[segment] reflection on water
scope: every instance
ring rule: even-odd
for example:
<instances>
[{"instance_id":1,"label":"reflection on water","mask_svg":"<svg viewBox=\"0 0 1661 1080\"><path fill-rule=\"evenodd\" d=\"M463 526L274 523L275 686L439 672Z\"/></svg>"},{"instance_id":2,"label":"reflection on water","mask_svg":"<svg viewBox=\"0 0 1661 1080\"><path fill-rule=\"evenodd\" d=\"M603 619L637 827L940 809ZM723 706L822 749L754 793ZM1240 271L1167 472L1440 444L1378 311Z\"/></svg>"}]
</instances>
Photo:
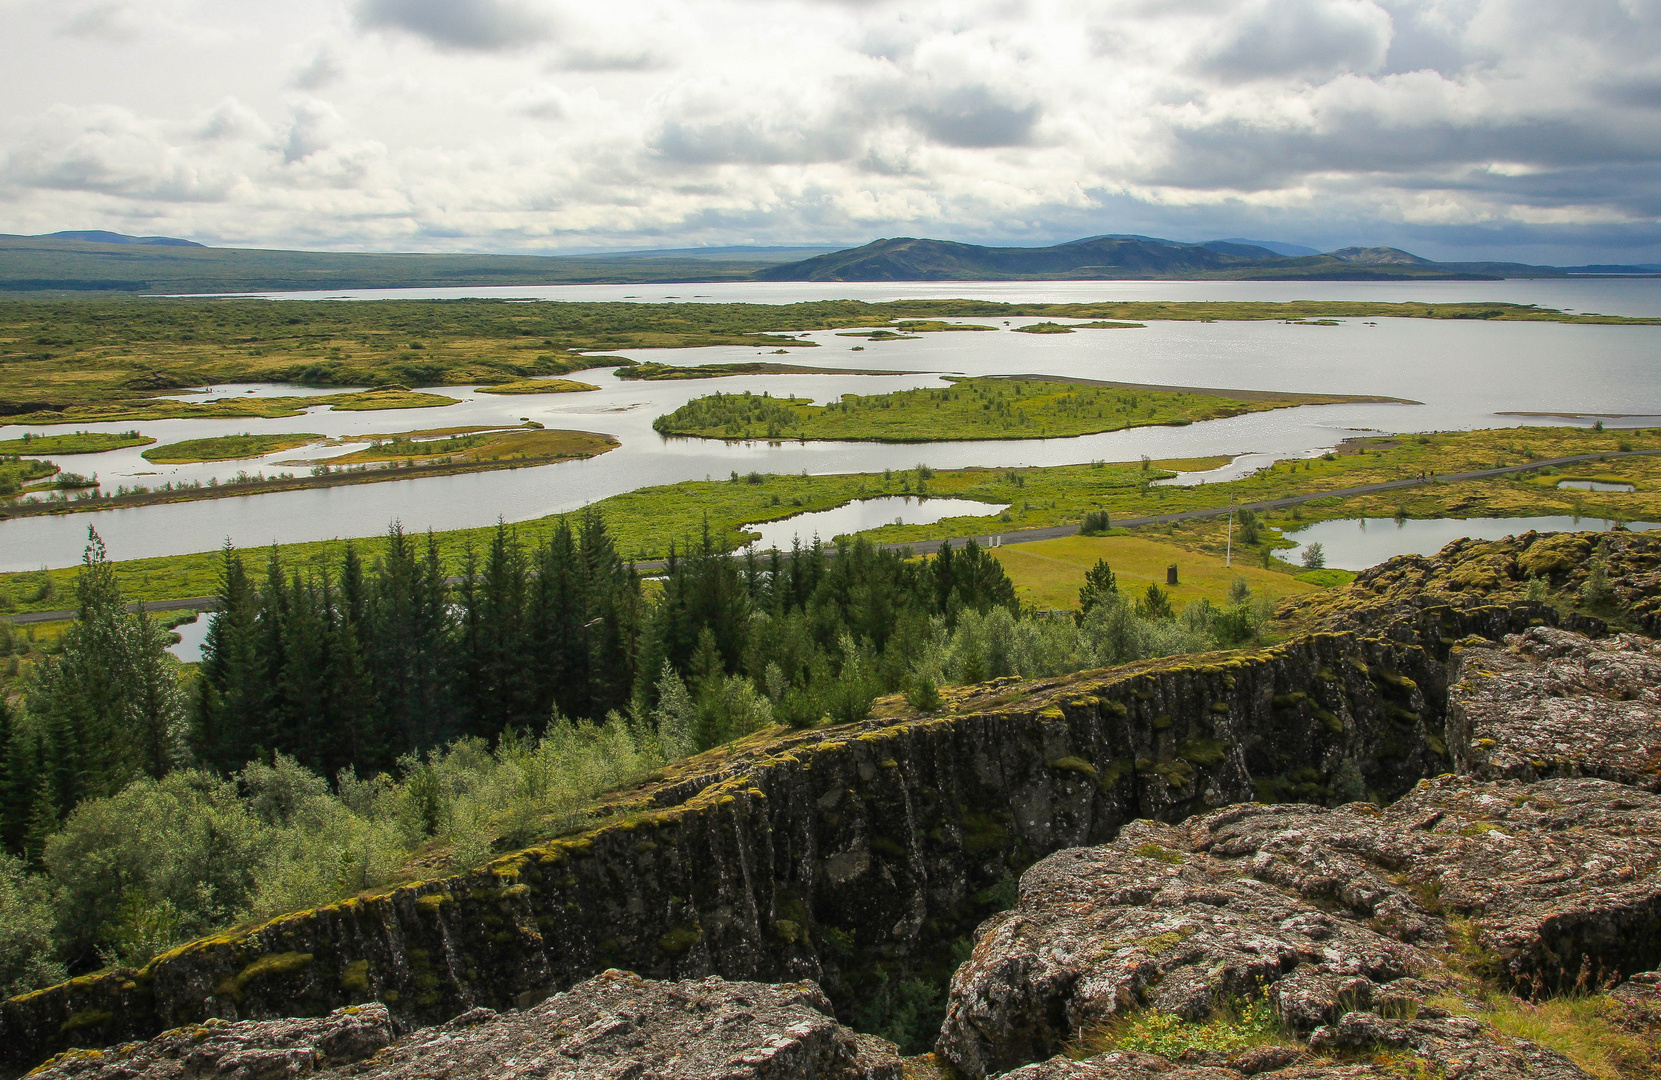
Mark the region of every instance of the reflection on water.
<instances>
[{"instance_id":1,"label":"reflection on water","mask_svg":"<svg viewBox=\"0 0 1661 1080\"><path fill-rule=\"evenodd\" d=\"M826 541L836 536L850 534L890 524L928 524L950 517L998 515L1007 508L1007 504L993 504L956 498L921 498L910 496L890 496L856 501L830 510L800 514L787 519L743 526L744 531L761 534L755 545L763 550L773 548L788 549L797 538L805 545L817 536Z\"/></svg>"},{"instance_id":2,"label":"reflection on water","mask_svg":"<svg viewBox=\"0 0 1661 1080\"><path fill-rule=\"evenodd\" d=\"M202 657L202 650L207 634L210 617L209 613L201 613L194 621L174 627L174 631L182 640L169 646L167 650L183 662L199 662Z\"/></svg>"},{"instance_id":3,"label":"reflection on water","mask_svg":"<svg viewBox=\"0 0 1661 1080\"><path fill-rule=\"evenodd\" d=\"M1451 519L1409 519L1399 523L1391 518L1344 519L1321 522L1285 535L1299 544L1295 549L1282 549L1276 554L1294 564L1300 563L1306 546L1317 541L1322 545L1327 567L1360 571L1395 556L1408 554L1433 555L1450 542L1465 537L1493 540L1528 532L1605 531L1615 524L1608 520L1563 515L1530 517ZM1661 523L1627 522L1629 528L1638 532L1661 527Z\"/></svg>"},{"instance_id":4,"label":"reflection on water","mask_svg":"<svg viewBox=\"0 0 1661 1080\"><path fill-rule=\"evenodd\" d=\"M1610 492L1631 492L1635 490L1635 485L1623 482L1607 482L1584 480L1564 480L1555 485L1559 488L1570 488L1582 490Z\"/></svg>"}]
</instances>

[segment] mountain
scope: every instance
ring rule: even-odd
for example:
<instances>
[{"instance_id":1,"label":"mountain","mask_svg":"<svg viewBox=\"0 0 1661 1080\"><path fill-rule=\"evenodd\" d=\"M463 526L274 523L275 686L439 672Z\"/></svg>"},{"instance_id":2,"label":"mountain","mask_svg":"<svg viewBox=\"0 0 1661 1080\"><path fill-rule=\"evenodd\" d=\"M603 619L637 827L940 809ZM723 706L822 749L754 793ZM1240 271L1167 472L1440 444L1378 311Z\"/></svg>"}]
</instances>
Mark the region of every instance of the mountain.
<instances>
[{"instance_id":1,"label":"mountain","mask_svg":"<svg viewBox=\"0 0 1661 1080\"><path fill-rule=\"evenodd\" d=\"M1210 242L1260 247L1278 255L1290 257L1309 256L1321 254L1318 249L1296 244L1281 242L1245 239L1236 237Z\"/></svg>"},{"instance_id":2,"label":"mountain","mask_svg":"<svg viewBox=\"0 0 1661 1080\"><path fill-rule=\"evenodd\" d=\"M41 236L0 235L0 295L27 293L76 293L208 294L281 291L424 287L520 286L577 283L657 283L747 280L757 270L822 253L826 247L801 245L777 248L700 248L672 251L634 251L562 256L319 252L204 247L189 241L98 232L67 232Z\"/></svg>"},{"instance_id":3,"label":"mountain","mask_svg":"<svg viewBox=\"0 0 1661 1080\"><path fill-rule=\"evenodd\" d=\"M1228 240L1191 244L1142 236L1106 235L1044 247L987 247L931 239L893 238L765 269L755 275L758 280L792 281L1061 280L1154 279L1311 280L1482 279L1564 276L1562 269L1505 263L1436 263L1394 248L1347 248L1324 254L1284 256L1261 245Z\"/></svg>"},{"instance_id":4,"label":"mountain","mask_svg":"<svg viewBox=\"0 0 1661 1080\"><path fill-rule=\"evenodd\" d=\"M157 236L142 237L99 230L86 230L84 231L62 231L29 238L40 240L62 240L108 244L183 247L201 248L206 245L183 239Z\"/></svg>"},{"instance_id":5,"label":"mountain","mask_svg":"<svg viewBox=\"0 0 1661 1080\"><path fill-rule=\"evenodd\" d=\"M1329 256L1347 262L1364 265L1428 265L1429 261L1397 248L1387 247L1349 247L1325 253Z\"/></svg>"}]
</instances>

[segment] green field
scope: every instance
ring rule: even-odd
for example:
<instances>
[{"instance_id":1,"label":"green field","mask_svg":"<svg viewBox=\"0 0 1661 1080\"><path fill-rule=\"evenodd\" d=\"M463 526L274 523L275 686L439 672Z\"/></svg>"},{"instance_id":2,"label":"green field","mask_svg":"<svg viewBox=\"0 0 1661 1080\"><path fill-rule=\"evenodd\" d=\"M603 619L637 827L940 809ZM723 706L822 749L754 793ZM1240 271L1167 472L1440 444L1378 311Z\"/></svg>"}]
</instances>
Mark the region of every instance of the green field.
<instances>
[{"instance_id":1,"label":"green field","mask_svg":"<svg viewBox=\"0 0 1661 1080\"><path fill-rule=\"evenodd\" d=\"M325 438L317 433L295 433L254 435L243 434L187 440L145 450L142 455L145 459L158 464L178 464L242 459L259 457L269 453L298 447Z\"/></svg>"},{"instance_id":2,"label":"green field","mask_svg":"<svg viewBox=\"0 0 1661 1080\"><path fill-rule=\"evenodd\" d=\"M1290 406L1394 399L1342 396L1165 388L1054 379L953 378L948 387L919 389L867 396L845 394L840 401L820 406L805 398L777 398L749 393L700 397L655 420L654 428L664 434L729 439L804 439L919 442L1073 436L1151 425L1179 425Z\"/></svg>"}]
</instances>

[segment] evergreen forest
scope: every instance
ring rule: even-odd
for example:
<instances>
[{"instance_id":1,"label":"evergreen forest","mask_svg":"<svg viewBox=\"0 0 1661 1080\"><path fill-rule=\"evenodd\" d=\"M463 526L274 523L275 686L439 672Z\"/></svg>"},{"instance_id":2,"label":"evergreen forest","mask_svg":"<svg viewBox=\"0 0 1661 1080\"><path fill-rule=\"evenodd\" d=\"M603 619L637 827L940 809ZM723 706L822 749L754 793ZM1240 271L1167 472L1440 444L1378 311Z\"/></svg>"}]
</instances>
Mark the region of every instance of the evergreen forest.
<instances>
[{"instance_id":1,"label":"evergreen forest","mask_svg":"<svg viewBox=\"0 0 1661 1080\"><path fill-rule=\"evenodd\" d=\"M112 965L140 966L158 953L211 930L470 864L592 821L594 797L688 756L777 725L801 728L863 720L887 693L919 712L949 708L949 687L1010 675L1037 677L1252 640L1265 614L1239 581L1228 608L1196 600L1177 614L1160 588L1124 597L1105 562L1090 573L1076 613L1022 610L998 559L972 543L922 559L857 541L833 556L817 543L787 551L721 553L706 533L674 545L664 568L648 579L621 557L601 515L590 509L527 547L504 524L448 578L434 539L392 530L362 551L351 545L327 573L286 568L279 554L223 550L218 595L199 664L180 664L167 650L172 635L143 612L129 612L100 539L92 532L76 587L79 613L58 654L32 668L16 701L0 701L0 988L7 995Z\"/></svg>"}]
</instances>

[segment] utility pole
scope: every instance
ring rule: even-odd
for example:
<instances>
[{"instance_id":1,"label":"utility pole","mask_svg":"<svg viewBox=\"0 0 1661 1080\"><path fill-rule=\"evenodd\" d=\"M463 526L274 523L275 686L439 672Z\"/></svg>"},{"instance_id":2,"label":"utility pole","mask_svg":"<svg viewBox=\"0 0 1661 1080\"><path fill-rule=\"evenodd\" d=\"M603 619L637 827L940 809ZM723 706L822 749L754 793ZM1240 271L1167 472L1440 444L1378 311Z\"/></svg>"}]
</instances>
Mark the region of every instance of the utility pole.
<instances>
[{"instance_id":1,"label":"utility pole","mask_svg":"<svg viewBox=\"0 0 1661 1080\"><path fill-rule=\"evenodd\" d=\"M1234 514L1234 501L1232 495L1229 506L1228 524L1227 527L1226 560L1225 564L1227 568L1232 568L1232 526Z\"/></svg>"}]
</instances>

